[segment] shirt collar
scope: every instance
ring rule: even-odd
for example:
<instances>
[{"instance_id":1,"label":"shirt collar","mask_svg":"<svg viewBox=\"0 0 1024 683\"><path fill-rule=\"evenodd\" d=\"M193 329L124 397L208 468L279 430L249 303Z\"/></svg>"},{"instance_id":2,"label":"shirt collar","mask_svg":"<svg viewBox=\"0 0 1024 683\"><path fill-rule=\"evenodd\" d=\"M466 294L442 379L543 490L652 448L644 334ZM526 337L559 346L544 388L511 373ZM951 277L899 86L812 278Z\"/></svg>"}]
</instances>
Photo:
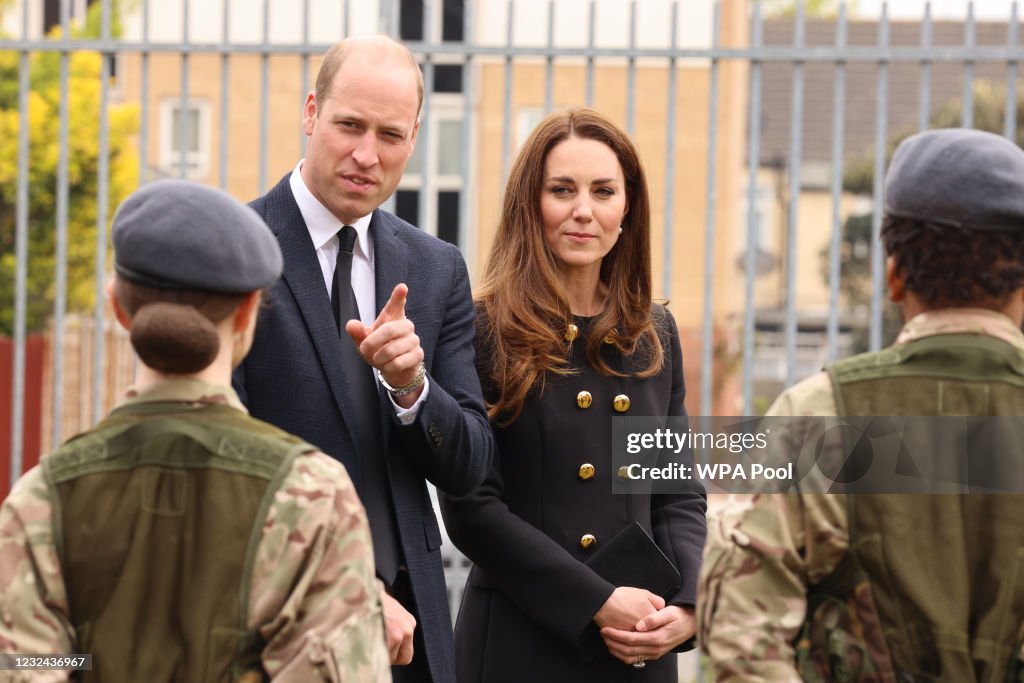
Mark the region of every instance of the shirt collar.
<instances>
[{"instance_id":1,"label":"shirt collar","mask_svg":"<svg viewBox=\"0 0 1024 683\"><path fill-rule=\"evenodd\" d=\"M168 402L198 404L219 404L231 406L244 412L248 412L232 388L225 386L212 384L193 378L176 378L164 381L141 393L134 387L129 388L121 405L133 405L156 402Z\"/></svg>"},{"instance_id":2,"label":"shirt collar","mask_svg":"<svg viewBox=\"0 0 1024 683\"><path fill-rule=\"evenodd\" d=\"M301 174L301 170L304 159L298 162L289 179L291 189L314 245L315 249L319 250L333 238L344 225L341 221L314 196L305 184ZM357 230L357 247L368 259L370 255L370 243L369 230L372 214L360 218L350 224Z\"/></svg>"},{"instance_id":3,"label":"shirt collar","mask_svg":"<svg viewBox=\"0 0 1024 683\"><path fill-rule=\"evenodd\" d=\"M988 309L970 308L948 308L930 311L916 315L904 325L896 340L895 344L902 344L926 337L941 334L980 334L994 337L1012 345L1017 349L1024 350L1024 335L1008 316Z\"/></svg>"}]
</instances>

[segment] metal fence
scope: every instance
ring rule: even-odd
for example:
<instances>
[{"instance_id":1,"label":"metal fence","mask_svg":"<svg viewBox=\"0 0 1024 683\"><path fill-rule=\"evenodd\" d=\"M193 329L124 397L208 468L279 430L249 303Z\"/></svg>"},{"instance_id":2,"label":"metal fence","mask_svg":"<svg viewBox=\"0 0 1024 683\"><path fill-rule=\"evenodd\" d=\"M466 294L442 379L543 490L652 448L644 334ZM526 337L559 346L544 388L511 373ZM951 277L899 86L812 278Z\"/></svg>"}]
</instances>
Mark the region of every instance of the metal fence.
<instances>
[{"instance_id":1,"label":"metal fence","mask_svg":"<svg viewBox=\"0 0 1024 683\"><path fill-rule=\"evenodd\" d=\"M773 337L783 386L799 379L798 339L803 339L796 280L801 200L807 193L800 173L809 93L804 85L808 67L825 65L831 71L831 161L826 191L832 200L827 262L828 312L821 338L826 361L845 349L841 327L842 204L848 111L862 105L873 107L873 175L870 261L869 346L882 346L883 263L879 243L882 183L891 128L891 71L910 65L917 69L918 128L928 127L935 109L933 65L952 65L958 70L963 126L972 126L977 65L999 65L1007 93L1016 93L1021 49L1016 1L1008 7L1002 44L978 44L972 4L966 4L960 45L933 45L929 4L924 4L917 45L894 45L884 5L873 45L851 44L846 40L851 23L842 4L831 23L831 45L808 45L802 2L785 22L791 25L792 44L766 44L760 2L662 2L667 38L655 45L643 38L641 15L650 6L581 0L576 4L586 40L571 46L557 40L558 14L570 2L509 0L496 15L487 0L382 1L367 20L364 3L339 3L330 23L321 20L326 10L312 0L289 6L299 16L293 37L273 38L275 7L269 0L244 4L225 0L219 7L221 36L210 40L189 35L198 3L180 2L180 31L175 39L153 39L155 3L143 0L119 15L114 0L93 1L98 20L93 36L73 32L72 12L82 19L83 0L20 0L20 35L0 38L0 54L17 55L17 146L12 228L0 243L0 256L13 253L13 300L0 303L13 308L10 458L11 483L24 469L26 381L44 381L25 374L30 230L53 229L53 270L49 366L49 444L56 444L68 435L65 413L67 373L84 362L92 364L89 419L97 420L115 397L104 366L111 362L110 322L104 306L110 215L111 107L125 97L116 84L127 56L137 63L139 184L162 174L190 175L199 118L192 116L190 93L201 78L221 82L216 152L209 153L218 173L209 181L227 188L237 168L230 151L242 109L258 121L255 140L258 192L267 189L273 142L286 136L301 151L302 135L272 124L272 61L285 56L298 59L291 77L301 94L310 87L310 64L331 42L351 33L381 30L404 39L422 63L426 91L418 147L424 151L407 171L419 177L413 190L392 200L391 208L421 218L420 223L457 243L468 255L479 253L478 175L490 163L507 170L515 148L517 79L524 64L541 70L542 113L556 107L558 72L566 64L583 78L582 106L597 102L601 68L612 65L625 75L613 96L624 104L626 129L637 133L637 103L654 101L664 108L660 132L667 150L663 164L648 171L659 178L661 212L656 216L661 295L669 296L684 274L677 265L680 254L704 267L702 289L694 298L701 320L689 364L700 367L699 414L713 414L718 371L730 373L714 356L718 336L742 347L737 356L741 413L754 412L757 327L757 249L764 220L757 207L764 124L765 74L779 64L790 69L787 169L780 257L783 266L781 332ZM100 55L95 176L94 299L91 358L68 358L64 353L69 315L69 269L70 189L82 180L69 174L78 131L72 130L69 91L72 57L83 52ZM57 56L59 73L57 163L52 187L54 225L39 226L29 210L35 160L30 153L33 60L44 54ZM167 84L151 74L155 58L169 55L179 62L175 165L155 164L151 88ZM715 292L736 278L720 265L721 209L744 201L747 213L734 232L747 245L741 261L745 276L735 325L723 323ZM704 158L677 158L681 70L700 70L707 84ZM498 159L475 154L487 138L481 94L495 68L503 73ZM681 225L677 220L678 176L683 169L704 178L702 225ZM241 59L258 60L258 77L244 100L232 94L233 71ZM461 102L461 128L430 127L439 100ZM613 4L628 8L617 39L602 42L601 12ZM743 119L738 144L746 159L721 156L722 146L736 131L721 128L731 112ZM677 31L695 16L710 23L704 44L681 44ZM742 67L744 100L739 106L724 92L723 73L735 64ZM847 92L848 71L865 66L874 71L874 93ZM457 144L454 180L441 178L433 166L439 143L446 155ZM241 13L258 16L257 38L237 42L231 34ZM1017 126L1016 96L1006 96L1001 131L1013 139ZM55 10L60 36L44 36L34 22ZM745 189L723 197L721 178L745 177ZM662 87L641 91L637 83L654 68ZM504 41L477 39L491 23L503 27ZM457 217L457 231L436 218L444 210ZM193 65L213 58L220 72L212 77L205 61L199 73ZM691 252L688 239L701 232L702 253ZM726 31L723 17L744 15ZM431 135L450 134L432 145Z\"/></svg>"}]
</instances>

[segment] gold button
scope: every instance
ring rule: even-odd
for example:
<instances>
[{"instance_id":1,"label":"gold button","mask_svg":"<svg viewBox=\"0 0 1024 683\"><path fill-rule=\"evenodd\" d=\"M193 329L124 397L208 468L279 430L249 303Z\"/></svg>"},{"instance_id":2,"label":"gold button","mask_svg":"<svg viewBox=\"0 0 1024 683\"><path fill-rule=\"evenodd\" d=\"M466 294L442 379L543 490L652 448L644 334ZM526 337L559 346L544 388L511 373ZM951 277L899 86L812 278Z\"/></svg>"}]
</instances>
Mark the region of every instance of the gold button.
<instances>
[{"instance_id":1,"label":"gold button","mask_svg":"<svg viewBox=\"0 0 1024 683\"><path fill-rule=\"evenodd\" d=\"M577 404L580 409L586 409L590 407L592 403L592 396L589 391L583 390L578 393L576 398Z\"/></svg>"},{"instance_id":2,"label":"gold button","mask_svg":"<svg viewBox=\"0 0 1024 683\"><path fill-rule=\"evenodd\" d=\"M603 343L610 345L615 344L617 340L617 332L613 329L607 333L603 339Z\"/></svg>"},{"instance_id":3,"label":"gold button","mask_svg":"<svg viewBox=\"0 0 1024 683\"><path fill-rule=\"evenodd\" d=\"M624 465L618 468L617 474L618 478L622 480L629 480L628 466Z\"/></svg>"},{"instance_id":4,"label":"gold button","mask_svg":"<svg viewBox=\"0 0 1024 683\"><path fill-rule=\"evenodd\" d=\"M613 400L613 407L616 412L623 413L629 409L630 405L630 400L628 396L624 394L618 394Z\"/></svg>"},{"instance_id":5,"label":"gold button","mask_svg":"<svg viewBox=\"0 0 1024 683\"><path fill-rule=\"evenodd\" d=\"M580 479L585 480L592 479L595 473L595 469L593 465L589 463L585 463L580 466L578 474Z\"/></svg>"},{"instance_id":6,"label":"gold button","mask_svg":"<svg viewBox=\"0 0 1024 683\"><path fill-rule=\"evenodd\" d=\"M583 550L588 550L596 544L597 540L595 536L591 534L584 534L581 538L579 542L580 546Z\"/></svg>"},{"instance_id":7,"label":"gold button","mask_svg":"<svg viewBox=\"0 0 1024 683\"><path fill-rule=\"evenodd\" d=\"M567 327L564 336L565 340L569 342L573 342L577 337L579 332L579 328L575 324L571 323Z\"/></svg>"}]
</instances>

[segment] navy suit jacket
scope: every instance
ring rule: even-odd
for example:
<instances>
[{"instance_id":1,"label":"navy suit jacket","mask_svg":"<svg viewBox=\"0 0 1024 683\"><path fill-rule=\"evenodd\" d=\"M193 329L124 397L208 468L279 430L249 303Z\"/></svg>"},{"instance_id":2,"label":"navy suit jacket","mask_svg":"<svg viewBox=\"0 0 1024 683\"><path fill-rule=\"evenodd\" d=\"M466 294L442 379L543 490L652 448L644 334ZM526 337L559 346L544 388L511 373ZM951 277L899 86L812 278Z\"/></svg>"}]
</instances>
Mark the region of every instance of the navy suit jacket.
<instances>
[{"instance_id":1,"label":"navy suit jacket","mask_svg":"<svg viewBox=\"0 0 1024 683\"><path fill-rule=\"evenodd\" d=\"M474 310L465 262L456 248L383 211L374 211L369 227L374 249L376 306L378 314L399 282L409 285L406 314L413 322L423 350L430 384L429 393L412 425L401 425L385 392L381 391L375 426L346 422L353 395L343 368L339 343L353 343L339 337L321 269L309 233L290 188L288 174L269 192L251 203L277 236L284 256L284 273L260 311L252 350L234 375L234 387L252 414L306 440L346 465L361 497L381 494L365 489L354 445L361 429L380 429L403 555L412 583L418 627L422 629L430 671L435 682L455 681L451 625L440 552L441 537L424 479L453 495L467 494L481 483L492 462L494 446L474 365Z\"/></svg>"}]
</instances>

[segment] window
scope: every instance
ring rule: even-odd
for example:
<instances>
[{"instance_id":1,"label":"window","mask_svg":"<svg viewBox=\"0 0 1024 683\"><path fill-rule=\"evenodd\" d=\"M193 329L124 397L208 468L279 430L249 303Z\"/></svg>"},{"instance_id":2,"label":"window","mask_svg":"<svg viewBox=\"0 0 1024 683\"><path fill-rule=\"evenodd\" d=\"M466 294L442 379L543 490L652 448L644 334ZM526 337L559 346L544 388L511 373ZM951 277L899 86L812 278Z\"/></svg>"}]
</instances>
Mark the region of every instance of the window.
<instances>
[{"instance_id":1,"label":"window","mask_svg":"<svg viewBox=\"0 0 1024 683\"><path fill-rule=\"evenodd\" d=\"M160 157L159 164L162 172L170 176L180 177L183 157L187 171L186 177L192 179L203 179L209 174L210 124L210 111L209 104L202 101L192 100L188 102L183 122L181 100L168 100L161 103L160 116Z\"/></svg>"},{"instance_id":2,"label":"window","mask_svg":"<svg viewBox=\"0 0 1024 683\"><path fill-rule=\"evenodd\" d=\"M424 13L424 0L402 0L400 10L399 29L401 39L411 41L423 41Z\"/></svg>"},{"instance_id":3,"label":"window","mask_svg":"<svg viewBox=\"0 0 1024 683\"><path fill-rule=\"evenodd\" d=\"M543 109L534 107L526 107L521 108L516 119L516 149L522 146L528 137L545 116Z\"/></svg>"},{"instance_id":4,"label":"window","mask_svg":"<svg viewBox=\"0 0 1024 683\"><path fill-rule=\"evenodd\" d=\"M464 20L464 0L445 0L441 2L425 0L400 0L399 33L402 40L412 41L445 42L461 42L464 38L465 29ZM424 35L425 12L430 12L431 36L426 39Z\"/></svg>"},{"instance_id":5,"label":"window","mask_svg":"<svg viewBox=\"0 0 1024 683\"><path fill-rule=\"evenodd\" d=\"M755 196L755 218L758 230L758 250L768 254L776 254L779 247L779 226L777 225L776 214L779 209L779 200L776 193L775 180L771 177L762 176L758 178ZM746 246L748 214L748 193L749 185L746 185L741 196L739 216L740 224L740 245L743 250Z\"/></svg>"},{"instance_id":6,"label":"window","mask_svg":"<svg viewBox=\"0 0 1024 683\"><path fill-rule=\"evenodd\" d=\"M442 190L437 193L437 236L447 242L458 245L460 209L460 191L448 191Z\"/></svg>"},{"instance_id":7,"label":"window","mask_svg":"<svg viewBox=\"0 0 1024 683\"><path fill-rule=\"evenodd\" d=\"M422 132L414 154L410 160L395 199L395 214L426 231L454 244L460 244L461 193L466 192L464 160L465 144L461 97L437 96L432 103L426 135ZM423 198L422 192L429 193ZM424 170L423 159L427 163Z\"/></svg>"},{"instance_id":8,"label":"window","mask_svg":"<svg viewBox=\"0 0 1024 683\"><path fill-rule=\"evenodd\" d=\"M80 26L85 23L87 9L97 2L97 0L43 0L42 32L44 36L61 23L61 4L66 1L68 5L68 15L70 20L77 21Z\"/></svg>"},{"instance_id":9,"label":"window","mask_svg":"<svg viewBox=\"0 0 1024 683\"><path fill-rule=\"evenodd\" d=\"M396 192L395 211L395 215L415 226L419 226L418 214L419 204L419 190L408 190L400 189Z\"/></svg>"},{"instance_id":10,"label":"window","mask_svg":"<svg viewBox=\"0 0 1024 683\"><path fill-rule=\"evenodd\" d=\"M435 64L434 71L433 92L438 93L461 93L463 90L463 64Z\"/></svg>"},{"instance_id":11,"label":"window","mask_svg":"<svg viewBox=\"0 0 1024 683\"><path fill-rule=\"evenodd\" d=\"M442 31L441 40L445 42L461 42L464 38L464 5L463 0L443 0L442 7L443 14L442 21Z\"/></svg>"},{"instance_id":12,"label":"window","mask_svg":"<svg viewBox=\"0 0 1024 683\"><path fill-rule=\"evenodd\" d=\"M440 119L437 125L438 144L437 155L437 167L436 171L439 176L461 176L463 171L462 166L463 144L463 121L454 119Z\"/></svg>"},{"instance_id":13,"label":"window","mask_svg":"<svg viewBox=\"0 0 1024 683\"><path fill-rule=\"evenodd\" d=\"M394 198L395 214L427 232L459 245L466 175L472 170L465 168L464 157L466 146L464 116L465 103L463 94L466 80L470 76L465 69L465 57L457 54L440 54L432 55L432 86L425 118L426 128L421 130L418 143ZM465 25L465 8L467 0L402 0L397 3L399 36L403 40L437 44L465 41L471 28Z\"/></svg>"},{"instance_id":14,"label":"window","mask_svg":"<svg viewBox=\"0 0 1024 683\"><path fill-rule=\"evenodd\" d=\"M50 30L56 26L60 25L60 10L61 0L45 0L43 7L43 33L48 34Z\"/></svg>"}]
</instances>

